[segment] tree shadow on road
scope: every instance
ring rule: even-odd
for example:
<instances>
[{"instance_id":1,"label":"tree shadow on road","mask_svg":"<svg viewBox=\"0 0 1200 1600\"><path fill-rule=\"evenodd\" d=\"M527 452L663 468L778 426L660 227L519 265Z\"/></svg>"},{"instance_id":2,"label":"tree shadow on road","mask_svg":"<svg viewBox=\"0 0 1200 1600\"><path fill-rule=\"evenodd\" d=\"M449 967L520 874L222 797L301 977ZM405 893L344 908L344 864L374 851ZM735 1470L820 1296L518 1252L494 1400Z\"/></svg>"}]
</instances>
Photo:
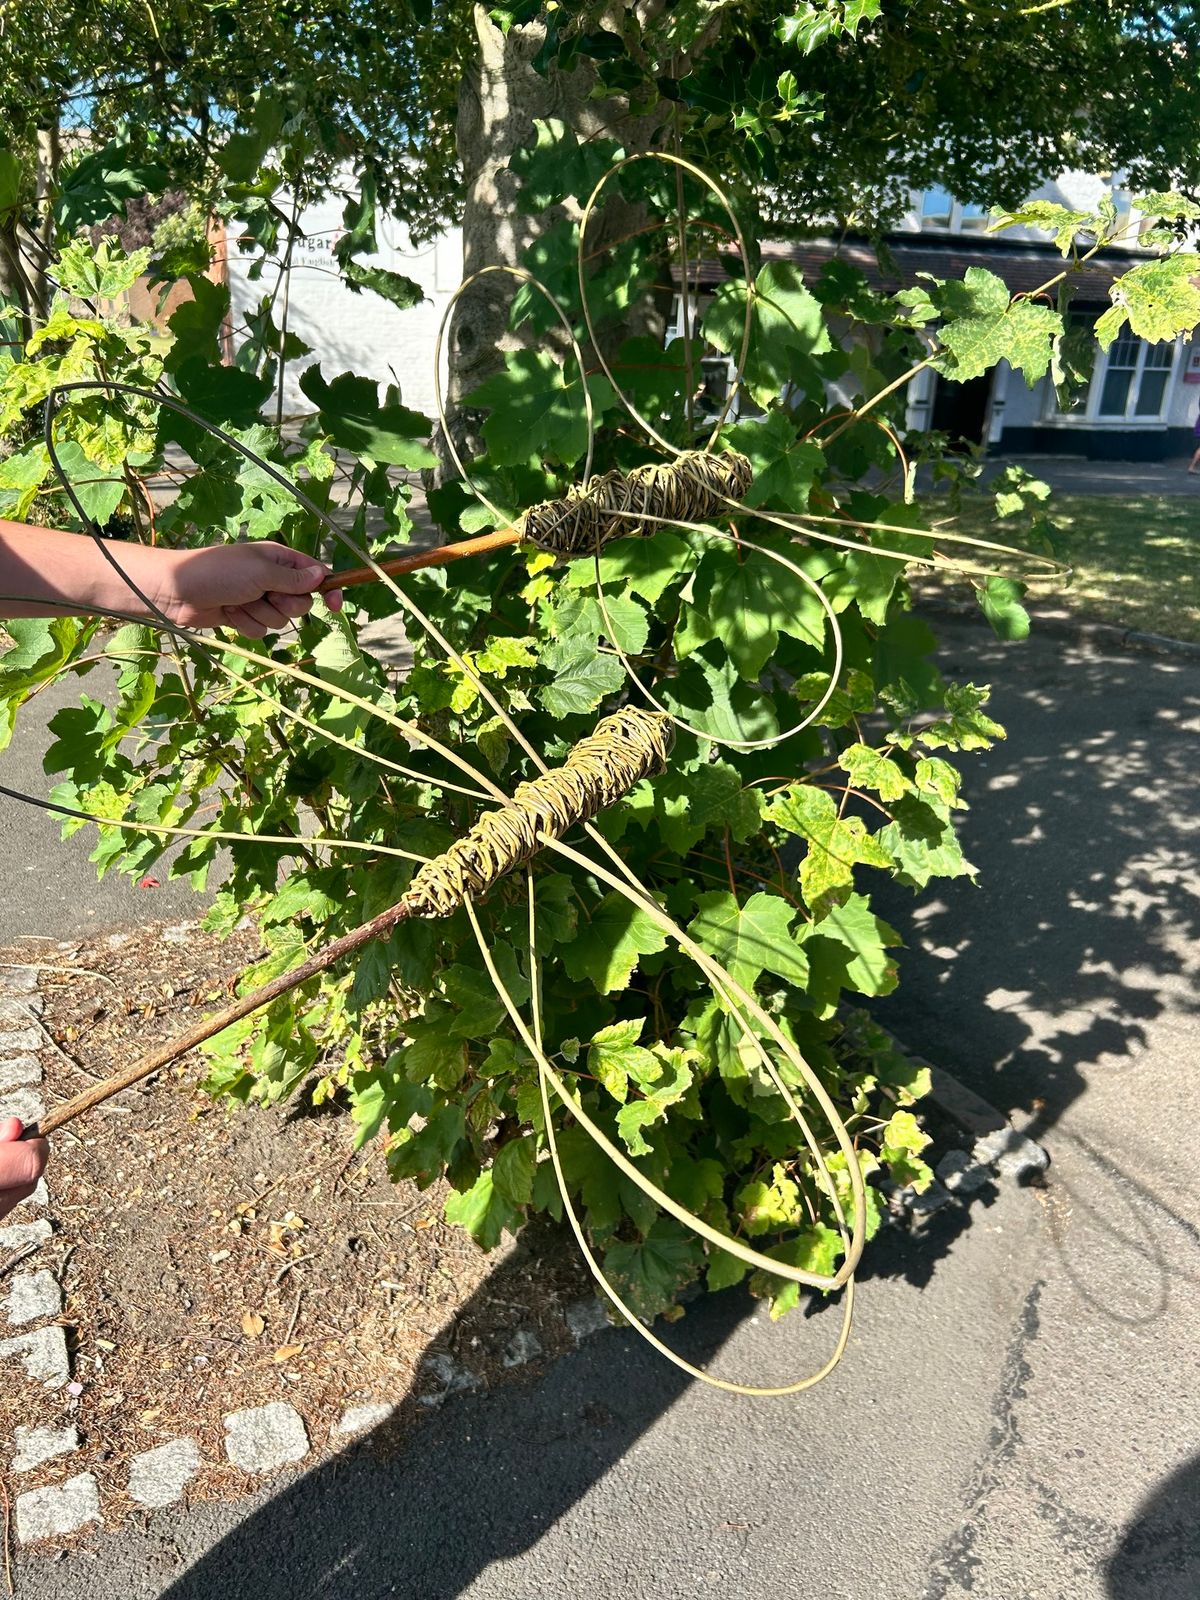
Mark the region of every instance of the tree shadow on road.
<instances>
[{"instance_id":1,"label":"tree shadow on road","mask_svg":"<svg viewBox=\"0 0 1200 1600\"><path fill-rule=\"evenodd\" d=\"M436 1412L410 1394L384 1424L280 1489L247 1516L246 1505L192 1509L190 1538L209 1547L188 1569L158 1592L164 1600L216 1600L253 1595L254 1600L304 1600L401 1596L408 1600L448 1600L463 1593L483 1570L525 1553L601 1479L617 1468L637 1441L688 1389L692 1381L628 1330L599 1332L577 1353L560 1358L531 1384L527 1376L486 1393L450 1395ZM699 1302L668 1335L674 1348L695 1364L708 1364L747 1312L747 1297L732 1291ZM475 1298L503 1296L508 1262L489 1278ZM631 1483L630 1550L639 1539L635 1484Z\"/></svg>"},{"instance_id":2,"label":"tree shadow on road","mask_svg":"<svg viewBox=\"0 0 1200 1600\"><path fill-rule=\"evenodd\" d=\"M1193 1457L1152 1493L1133 1522L1124 1530L1119 1547L1105 1566L1105 1593L1113 1600L1193 1600L1200 1591L1200 1457Z\"/></svg>"},{"instance_id":3,"label":"tree shadow on road","mask_svg":"<svg viewBox=\"0 0 1200 1600\"><path fill-rule=\"evenodd\" d=\"M1200 873L1196 864L1195 729L1200 710L1200 670L1148 655L1097 656L1053 638L1002 647L974 625L943 623L947 675L979 682L995 679L993 712L1008 729L1008 740L984 755L965 758L963 839L966 854L980 869L979 887L964 881L932 884L916 903L894 884L876 895L879 911L908 933L899 991L876 1012L908 1044L946 1067L1004 1112L1020 1112L1032 1138L1046 1133L1087 1087L1089 1071L1135 1070L1145 1058L1149 1026L1168 1008L1200 1012L1200 991L1188 975L1200 929Z\"/></svg>"}]
</instances>

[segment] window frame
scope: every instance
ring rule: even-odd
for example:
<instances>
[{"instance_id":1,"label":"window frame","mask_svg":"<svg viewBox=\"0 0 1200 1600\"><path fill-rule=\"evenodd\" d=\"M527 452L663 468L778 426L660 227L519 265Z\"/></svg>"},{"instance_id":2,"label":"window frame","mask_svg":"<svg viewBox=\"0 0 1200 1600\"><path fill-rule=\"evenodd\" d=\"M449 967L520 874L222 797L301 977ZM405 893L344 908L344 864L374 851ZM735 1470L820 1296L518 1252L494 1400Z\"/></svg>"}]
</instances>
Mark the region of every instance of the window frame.
<instances>
[{"instance_id":1,"label":"window frame","mask_svg":"<svg viewBox=\"0 0 1200 1600\"><path fill-rule=\"evenodd\" d=\"M1092 372L1085 404L1070 412L1059 411L1053 385L1046 379L1047 397L1043 418L1044 425L1068 428L1079 427L1145 430L1159 430L1168 425L1171 402L1175 389L1183 344L1182 338L1173 341L1170 360L1165 366L1152 369L1166 372L1159 409L1153 414L1136 414L1134 409L1147 368L1147 357L1152 350L1163 349L1164 342L1151 342L1138 337L1137 357L1122 413L1102 412L1100 408L1110 370L1112 353L1118 346L1118 340L1106 351L1098 351Z\"/></svg>"}]
</instances>

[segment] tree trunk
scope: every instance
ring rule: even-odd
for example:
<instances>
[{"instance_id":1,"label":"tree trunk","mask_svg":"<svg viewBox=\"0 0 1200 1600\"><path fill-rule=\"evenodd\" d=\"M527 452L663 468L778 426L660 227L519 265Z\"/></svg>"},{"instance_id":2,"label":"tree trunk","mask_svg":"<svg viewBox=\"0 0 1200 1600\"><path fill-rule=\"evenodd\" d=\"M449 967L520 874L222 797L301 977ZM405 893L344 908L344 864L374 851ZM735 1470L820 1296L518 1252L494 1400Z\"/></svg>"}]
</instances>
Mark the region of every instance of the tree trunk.
<instances>
[{"instance_id":1,"label":"tree trunk","mask_svg":"<svg viewBox=\"0 0 1200 1600\"><path fill-rule=\"evenodd\" d=\"M518 180L506 167L515 150L534 141L534 118L559 118L582 139L612 130L628 152L647 148L662 119L659 113L633 120L621 101L589 99L595 76L588 66L572 72L536 73L532 64L544 42L545 32L540 23L511 28L506 36L491 23L486 6L476 4L474 12L479 48L476 69L461 85L456 140L464 174L465 205L463 218L464 280L488 266L519 266L525 250L566 213L578 217L582 208L573 202L533 217L516 210ZM470 287L457 302L448 334L449 377L447 410L456 444L474 454L473 418L462 410L463 397L503 364L505 355L529 337L508 330L508 309L518 285L513 279L491 274ZM638 213L614 193L589 229L589 247L627 228ZM565 342L543 335L538 342L565 350ZM565 308L577 320L577 305ZM648 325L642 312L638 331Z\"/></svg>"}]
</instances>

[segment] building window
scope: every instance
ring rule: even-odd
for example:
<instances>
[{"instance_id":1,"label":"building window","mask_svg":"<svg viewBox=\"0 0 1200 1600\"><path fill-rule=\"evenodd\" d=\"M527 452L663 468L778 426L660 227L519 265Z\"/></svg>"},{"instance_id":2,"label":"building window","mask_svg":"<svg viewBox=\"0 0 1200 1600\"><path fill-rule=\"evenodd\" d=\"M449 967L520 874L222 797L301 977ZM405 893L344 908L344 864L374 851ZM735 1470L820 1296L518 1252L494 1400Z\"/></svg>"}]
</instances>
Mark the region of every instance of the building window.
<instances>
[{"instance_id":1,"label":"building window","mask_svg":"<svg viewBox=\"0 0 1200 1600\"><path fill-rule=\"evenodd\" d=\"M935 186L921 193L919 207L921 229L958 233L965 232L980 232L986 230L989 218L986 208L979 204L960 202L944 187Z\"/></svg>"},{"instance_id":2,"label":"building window","mask_svg":"<svg viewBox=\"0 0 1200 1600\"><path fill-rule=\"evenodd\" d=\"M1124 419L1157 420L1162 414L1175 354L1174 344L1151 344L1126 331L1112 345L1107 355L1096 415L1107 420Z\"/></svg>"},{"instance_id":3,"label":"building window","mask_svg":"<svg viewBox=\"0 0 1200 1600\"><path fill-rule=\"evenodd\" d=\"M945 188L935 187L924 192L921 198L921 222L922 228L928 227L949 228L954 205L953 198Z\"/></svg>"}]
</instances>

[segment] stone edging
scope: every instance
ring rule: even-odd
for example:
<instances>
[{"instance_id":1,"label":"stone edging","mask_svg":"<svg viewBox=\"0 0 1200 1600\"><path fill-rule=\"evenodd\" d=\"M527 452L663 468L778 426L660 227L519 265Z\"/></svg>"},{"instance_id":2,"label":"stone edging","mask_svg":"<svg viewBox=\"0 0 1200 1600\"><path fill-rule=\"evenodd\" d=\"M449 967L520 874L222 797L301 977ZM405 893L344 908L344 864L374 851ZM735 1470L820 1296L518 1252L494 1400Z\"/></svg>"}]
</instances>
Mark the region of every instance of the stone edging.
<instances>
[{"instance_id":1,"label":"stone edging","mask_svg":"<svg viewBox=\"0 0 1200 1600\"><path fill-rule=\"evenodd\" d=\"M53 1272L38 1260L40 1250L55 1234L52 1194L44 1182L0 1224L0 1382L29 1390L28 1425L18 1424L0 1451L0 1476L11 1485L16 1539L21 1548L38 1544L52 1554L56 1543L105 1520L98 1478L88 1469L22 1489L43 1466L52 1473L70 1472L70 1458L84 1459L88 1446L74 1420L83 1386L74 1379L63 1316L65 1291ZM42 1021L46 1003L39 987L39 971L68 968L80 951L76 943L45 944L30 964L0 966L0 1116L17 1115L27 1124L43 1118L43 1059L57 1048ZM304 1462L314 1448L305 1420L292 1405L279 1401L224 1414L224 1457L253 1480ZM127 1460L125 1489L133 1506L153 1511L182 1501L193 1476L208 1464L197 1439L185 1436L165 1440ZM421 1405L436 1408L452 1396L482 1390L485 1379L444 1352L428 1351L421 1364L438 1388L418 1398ZM391 1402L358 1403L345 1407L328 1436L336 1449L385 1422L396 1408ZM610 1323L600 1300L588 1297L563 1308L565 1323L576 1345ZM506 1368L525 1366L543 1352L531 1328L515 1331L501 1359Z\"/></svg>"},{"instance_id":2,"label":"stone edging","mask_svg":"<svg viewBox=\"0 0 1200 1600\"><path fill-rule=\"evenodd\" d=\"M1034 632L1104 648L1170 657L1179 660L1200 662L1200 643L1175 639L1171 637L1063 614L1049 614L1030 611ZM986 619L973 602L956 600L923 593L917 598L916 609L922 611L988 626Z\"/></svg>"}]
</instances>

